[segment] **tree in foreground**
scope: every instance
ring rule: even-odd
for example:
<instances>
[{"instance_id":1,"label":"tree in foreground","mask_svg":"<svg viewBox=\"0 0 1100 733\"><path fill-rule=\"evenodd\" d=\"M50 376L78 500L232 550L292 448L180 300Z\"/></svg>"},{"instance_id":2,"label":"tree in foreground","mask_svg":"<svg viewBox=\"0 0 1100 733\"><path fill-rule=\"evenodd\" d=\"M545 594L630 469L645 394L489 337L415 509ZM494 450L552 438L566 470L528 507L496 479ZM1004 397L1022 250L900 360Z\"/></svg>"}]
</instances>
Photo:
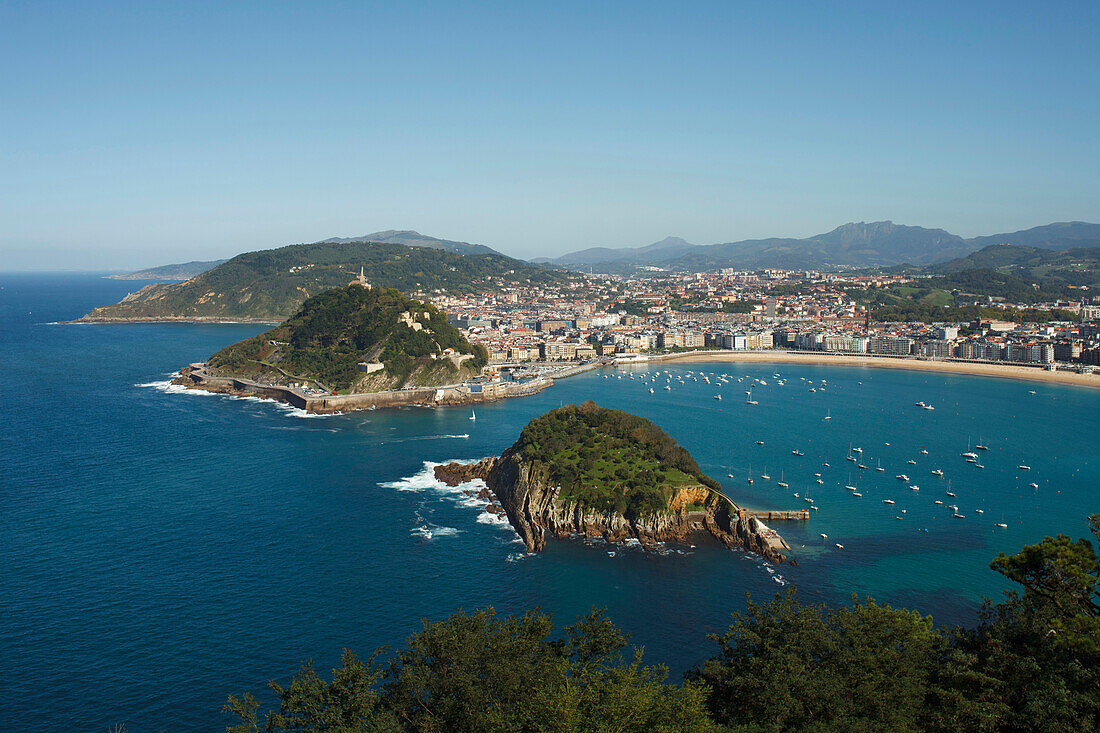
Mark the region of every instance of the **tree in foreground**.
<instances>
[{"instance_id":1,"label":"tree in foreground","mask_svg":"<svg viewBox=\"0 0 1100 733\"><path fill-rule=\"evenodd\" d=\"M408 639L408 646L382 665L378 654L366 663L347 651L331 681L325 681L308 665L286 686L270 683L280 706L260 720L258 701L251 695L230 698L225 710L240 721L228 729L232 733L299 731L554 731L565 733L596 731L686 731L713 730L703 704L704 694L697 684L667 685L665 668L642 666L640 649L625 656L626 637L599 612L593 611L565 630L564 638L552 638L553 626L550 616L538 613L500 619L490 608L470 614L458 613L443 621L428 624Z\"/></svg>"}]
</instances>

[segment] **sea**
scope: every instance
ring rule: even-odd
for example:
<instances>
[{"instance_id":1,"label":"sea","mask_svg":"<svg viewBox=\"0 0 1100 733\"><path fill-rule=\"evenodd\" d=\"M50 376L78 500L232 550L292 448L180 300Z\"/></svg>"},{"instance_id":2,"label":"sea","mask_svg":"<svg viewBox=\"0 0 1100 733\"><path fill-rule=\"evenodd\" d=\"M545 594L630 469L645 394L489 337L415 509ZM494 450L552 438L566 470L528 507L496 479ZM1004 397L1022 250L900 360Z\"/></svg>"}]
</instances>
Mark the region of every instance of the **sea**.
<instances>
[{"instance_id":1,"label":"sea","mask_svg":"<svg viewBox=\"0 0 1100 733\"><path fill-rule=\"evenodd\" d=\"M0 274L0 517L0 655L8 668L0 685L0 729L25 731L102 730L121 723L129 730L222 730L227 695L263 691L269 679L287 680L309 659L323 672L337 665L343 648L366 654L383 645L398 646L425 621L490 606L505 615L539 608L564 626L593 607L604 608L653 664L666 664L673 680L716 651L707 635L724 631L734 611L793 588L805 602L849 603L854 595L919 610L943 626L976 624L983 598L997 599L1011 585L988 568L992 558L1056 533L1085 536L1087 514L1100 511L1100 390L1006 379L842 366L717 363L642 365L598 370L560 381L539 395L475 407L381 410L317 417L277 403L184 391L169 384L173 371L266 328L258 324L61 325L146 284L87 274ZM759 509L811 509L808 522L774 522L798 564L774 566L701 536L694 545L610 546L600 541L550 541L545 552L530 556L509 525L482 510L482 502L434 480L435 464L500 454L528 421L554 407L588 400L641 415L664 427L736 500Z\"/></svg>"}]
</instances>

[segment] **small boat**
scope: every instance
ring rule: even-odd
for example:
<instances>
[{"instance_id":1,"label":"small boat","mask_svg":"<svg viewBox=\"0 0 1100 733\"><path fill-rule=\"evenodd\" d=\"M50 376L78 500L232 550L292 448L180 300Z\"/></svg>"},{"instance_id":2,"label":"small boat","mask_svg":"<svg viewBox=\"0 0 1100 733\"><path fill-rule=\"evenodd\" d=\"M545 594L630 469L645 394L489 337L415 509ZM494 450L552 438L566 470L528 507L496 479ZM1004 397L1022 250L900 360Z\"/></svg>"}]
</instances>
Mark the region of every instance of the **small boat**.
<instances>
[{"instance_id":1,"label":"small boat","mask_svg":"<svg viewBox=\"0 0 1100 733\"><path fill-rule=\"evenodd\" d=\"M909 488L914 491L919 491L920 489L920 487L919 486L914 484L915 485L910 485Z\"/></svg>"},{"instance_id":2,"label":"small boat","mask_svg":"<svg viewBox=\"0 0 1100 733\"><path fill-rule=\"evenodd\" d=\"M835 543L835 546L839 549L844 549L844 545L843 545L839 543Z\"/></svg>"},{"instance_id":3,"label":"small boat","mask_svg":"<svg viewBox=\"0 0 1100 733\"><path fill-rule=\"evenodd\" d=\"M915 402L915 406L921 407L922 408L926 406L926 403L922 401Z\"/></svg>"},{"instance_id":4,"label":"small boat","mask_svg":"<svg viewBox=\"0 0 1100 733\"><path fill-rule=\"evenodd\" d=\"M823 480L821 479L817 479L816 482L817 484L822 485L824 484Z\"/></svg>"},{"instance_id":5,"label":"small boat","mask_svg":"<svg viewBox=\"0 0 1100 733\"><path fill-rule=\"evenodd\" d=\"M789 488L789 484L788 483L783 481L779 481L778 483L777 481L777 485L782 488Z\"/></svg>"},{"instance_id":6,"label":"small boat","mask_svg":"<svg viewBox=\"0 0 1100 733\"><path fill-rule=\"evenodd\" d=\"M827 534L823 533L820 533L820 535L823 539L827 539L828 538Z\"/></svg>"},{"instance_id":7,"label":"small boat","mask_svg":"<svg viewBox=\"0 0 1100 733\"><path fill-rule=\"evenodd\" d=\"M890 499L885 499L881 501L883 502L881 503L888 504L895 504L895 501Z\"/></svg>"},{"instance_id":8,"label":"small boat","mask_svg":"<svg viewBox=\"0 0 1100 733\"><path fill-rule=\"evenodd\" d=\"M974 464L976 468L984 469L985 467L984 465L976 462Z\"/></svg>"},{"instance_id":9,"label":"small boat","mask_svg":"<svg viewBox=\"0 0 1100 733\"><path fill-rule=\"evenodd\" d=\"M1001 522L999 523L995 523L994 526L1002 528L1006 528L1009 526L1005 523Z\"/></svg>"},{"instance_id":10,"label":"small boat","mask_svg":"<svg viewBox=\"0 0 1100 733\"><path fill-rule=\"evenodd\" d=\"M855 447L851 449L853 450L851 451L856 452L862 454L864 450L860 447Z\"/></svg>"},{"instance_id":11,"label":"small boat","mask_svg":"<svg viewBox=\"0 0 1100 733\"><path fill-rule=\"evenodd\" d=\"M727 476L732 479L735 476L731 473L728 473Z\"/></svg>"},{"instance_id":12,"label":"small boat","mask_svg":"<svg viewBox=\"0 0 1100 733\"><path fill-rule=\"evenodd\" d=\"M1016 467L1020 470L1031 470L1029 466L1022 464L1021 464Z\"/></svg>"},{"instance_id":13,"label":"small boat","mask_svg":"<svg viewBox=\"0 0 1100 733\"><path fill-rule=\"evenodd\" d=\"M654 393L654 389L653 388L649 388L649 393L652 394Z\"/></svg>"},{"instance_id":14,"label":"small boat","mask_svg":"<svg viewBox=\"0 0 1100 733\"><path fill-rule=\"evenodd\" d=\"M981 437L979 437L979 443L974 446L976 450L983 450L988 451L989 447L983 443Z\"/></svg>"},{"instance_id":15,"label":"small boat","mask_svg":"<svg viewBox=\"0 0 1100 733\"><path fill-rule=\"evenodd\" d=\"M822 465L825 467L831 467L829 463L825 462Z\"/></svg>"},{"instance_id":16,"label":"small boat","mask_svg":"<svg viewBox=\"0 0 1100 733\"><path fill-rule=\"evenodd\" d=\"M823 419L826 421L831 420L831 415L828 410L827 413L827 414Z\"/></svg>"},{"instance_id":17,"label":"small boat","mask_svg":"<svg viewBox=\"0 0 1100 733\"><path fill-rule=\"evenodd\" d=\"M792 450L792 454L796 456L805 456L804 452L801 451L797 449L793 449L795 450Z\"/></svg>"},{"instance_id":18,"label":"small boat","mask_svg":"<svg viewBox=\"0 0 1100 733\"><path fill-rule=\"evenodd\" d=\"M859 463L857 467L860 469L866 470L869 467L862 463Z\"/></svg>"},{"instance_id":19,"label":"small boat","mask_svg":"<svg viewBox=\"0 0 1100 733\"><path fill-rule=\"evenodd\" d=\"M1034 489L1038 489L1039 487L1039 485L1037 483L1033 482L1029 484L1030 487Z\"/></svg>"},{"instance_id":20,"label":"small boat","mask_svg":"<svg viewBox=\"0 0 1100 733\"><path fill-rule=\"evenodd\" d=\"M962 453L961 456L968 459L972 459L976 460L978 458L977 454L976 454L971 451L967 451L969 452Z\"/></svg>"},{"instance_id":21,"label":"small boat","mask_svg":"<svg viewBox=\"0 0 1100 733\"><path fill-rule=\"evenodd\" d=\"M917 465L917 461L911 459L907 461L907 464L912 465Z\"/></svg>"},{"instance_id":22,"label":"small boat","mask_svg":"<svg viewBox=\"0 0 1100 733\"><path fill-rule=\"evenodd\" d=\"M979 514L984 514L984 510L982 509L976 509L975 512Z\"/></svg>"},{"instance_id":23,"label":"small boat","mask_svg":"<svg viewBox=\"0 0 1100 733\"><path fill-rule=\"evenodd\" d=\"M851 491L857 491L857 487L850 485L846 485L845 488Z\"/></svg>"},{"instance_id":24,"label":"small boat","mask_svg":"<svg viewBox=\"0 0 1100 733\"><path fill-rule=\"evenodd\" d=\"M935 409L934 406L930 405L925 405L923 408L924 410L931 411Z\"/></svg>"},{"instance_id":25,"label":"small boat","mask_svg":"<svg viewBox=\"0 0 1100 733\"><path fill-rule=\"evenodd\" d=\"M922 449L921 452L922 454L927 455L928 455L929 452L925 449Z\"/></svg>"},{"instance_id":26,"label":"small boat","mask_svg":"<svg viewBox=\"0 0 1100 733\"><path fill-rule=\"evenodd\" d=\"M754 442L757 445L764 445L764 441L760 440L758 440Z\"/></svg>"},{"instance_id":27,"label":"small boat","mask_svg":"<svg viewBox=\"0 0 1100 733\"><path fill-rule=\"evenodd\" d=\"M472 409L471 413L471 417L470 415L469 420L474 421L476 421L476 414Z\"/></svg>"},{"instance_id":28,"label":"small boat","mask_svg":"<svg viewBox=\"0 0 1100 733\"><path fill-rule=\"evenodd\" d=\"M940 505L944 504L943 503L941 500L935 500L934 503Z\"/></svg>"},{"instance_id":29,"label":"small boat","mask_svg":"<svg viewBox=\"0 0 1100 733\"><path fill-rule=\"evenodd\" d=\"M766 474L766 469L765 467L765 472L761 474L761 478L764 480L770 480L770 475Z\"/></svg>"},{"instance_id":30,"label":"small boat","mask_svg":"<svg viewBox=\"0 0 1100 733\"><path fill-rule=\"evenodd\" d=\"M896 479L902 481L907 482L909 481L909 477L905 474L900 474L895 476Z\"/></svg>"},{"instance_id":31,"label":"small boat","mask_svg":"<svg viewBox=\"0 0 1100 733\"><path fill-rule=\"evenodd\" d=\"M964 515L960 514L957 512L956 512L952 515L956 518L965 518Z\"/></svg>"},{"instance_id":32,"label":"small boat","mask_svg":"<svg viewBox=\"0 0 1100 733\"><path fill-rule=\"evenodd\" d=\"M719 394L715 395L714 394L714 399L720 401L722 400L722 396ZM650 390L651 392L653 391L651 390Z\"/></svg>"},{"instance_id":33,"label":"small boat","mask_svg":"<svg viewBox=\"0 0 1100 733\"><path fill-rule=\"evenodd\" d=\"M938 476L943 477L944 474L942 470L938 469L934 469L931 473Z\"/></svg>"},{"instance_id":34,"label":"small boat","mask_svg":"<svg viewBox=\"0 0 1100 733\"><path fill-rule=\"evenodd\" d=\"M947 496L954 497L952 498L957 497L956 493L950 491L946 491L948 492L945 492Z\"/></svg>"},{"instance_id":35,"label":"small boat","mask_svg":"<svg viewBox=\"0 0 1100 733\"><path fill-rule=\"evenodd\" d=\"M814 476L816 477L820 477L823 475L820 473L814 473Z\"/></svg>"},{"instance_id":36,"label":"small boat","mask_svg":"<svg viewBox=\"0 0 1100 733\"><path fill-rule=\"evenodd\" d=\"M859 492L853 492L851 496L860 497L864 496Z\"/></svg>"}]
</instances>

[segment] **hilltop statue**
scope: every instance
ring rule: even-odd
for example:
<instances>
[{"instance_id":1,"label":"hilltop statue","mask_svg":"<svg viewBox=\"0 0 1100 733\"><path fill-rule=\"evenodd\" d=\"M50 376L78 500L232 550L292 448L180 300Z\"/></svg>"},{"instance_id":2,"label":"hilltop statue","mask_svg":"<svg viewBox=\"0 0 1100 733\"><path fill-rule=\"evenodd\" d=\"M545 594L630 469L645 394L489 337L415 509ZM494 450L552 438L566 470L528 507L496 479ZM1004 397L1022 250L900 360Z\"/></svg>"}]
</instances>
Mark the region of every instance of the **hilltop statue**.
<instances>
[{"instance_id":1,"label":"hilltop statue","mask_svg":"<svg viewBox=\"0 0 1100 733\"><path fill-rule=\"evenodd\" d=\"M373 286L366 280L364 272L364 267L361 265L361 269L357 279L350 282L348 286L357 285L369 289Z\"/></svg>"}]
</instances>

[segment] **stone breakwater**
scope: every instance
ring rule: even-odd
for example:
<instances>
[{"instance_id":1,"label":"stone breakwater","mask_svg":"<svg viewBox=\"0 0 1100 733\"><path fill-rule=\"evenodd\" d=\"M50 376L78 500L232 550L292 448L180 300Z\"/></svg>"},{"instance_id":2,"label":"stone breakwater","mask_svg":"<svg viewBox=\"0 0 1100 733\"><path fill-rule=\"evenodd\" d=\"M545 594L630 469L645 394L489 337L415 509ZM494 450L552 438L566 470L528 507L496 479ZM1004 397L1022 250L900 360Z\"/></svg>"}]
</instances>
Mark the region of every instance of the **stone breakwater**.
<instances>
[{"instance_id":1,"label":"stone breakwater","mask_svg":"<svg viewBox=\"0 0 1100 733\"><path fill-rule=\"evenodd\" d=\"M701 485L682 489L671 499L669 512L633 519L614 512L598 512L560 497L560 487L552 486L544 466L508 450L500 458L487 458L473 464L454 463L436 466L435 477L453 487L479 478L485 482L488 492L484 490L477 496L490 502L486 510L505 514L531 553L543 551L548 534L560 539L576 536L597 537L616 543L634 539L647 546L662 542L685 542L693 533L707 531L730 548L740 548L758 555L773 563L785 562L781 549L789 549L780 537L749 512L736 510L727 500ZM702 505L704 510L684 511L689 505Z\"/></svg>"},{"instance_id":2,"label":"stone breakwater","mask_svg":"<svg viewBox=\"0 0 1100 733\"><path fill-rule=\"evenodd\" d=\"M286 403L311 413L326 414L356 410L406 406L432 406L474 404L534 394L552 385L553 379L542 377L521 383L506 382L481 386L479 391L475 391L465 384L436 387L427 387L344 395L330 395L310 393L291 387L263 384L242 378L210 374L203 364L193 364L180 370L173 383L189 388L224 394L261 397Z\"/></svg>"}]
</instances>

